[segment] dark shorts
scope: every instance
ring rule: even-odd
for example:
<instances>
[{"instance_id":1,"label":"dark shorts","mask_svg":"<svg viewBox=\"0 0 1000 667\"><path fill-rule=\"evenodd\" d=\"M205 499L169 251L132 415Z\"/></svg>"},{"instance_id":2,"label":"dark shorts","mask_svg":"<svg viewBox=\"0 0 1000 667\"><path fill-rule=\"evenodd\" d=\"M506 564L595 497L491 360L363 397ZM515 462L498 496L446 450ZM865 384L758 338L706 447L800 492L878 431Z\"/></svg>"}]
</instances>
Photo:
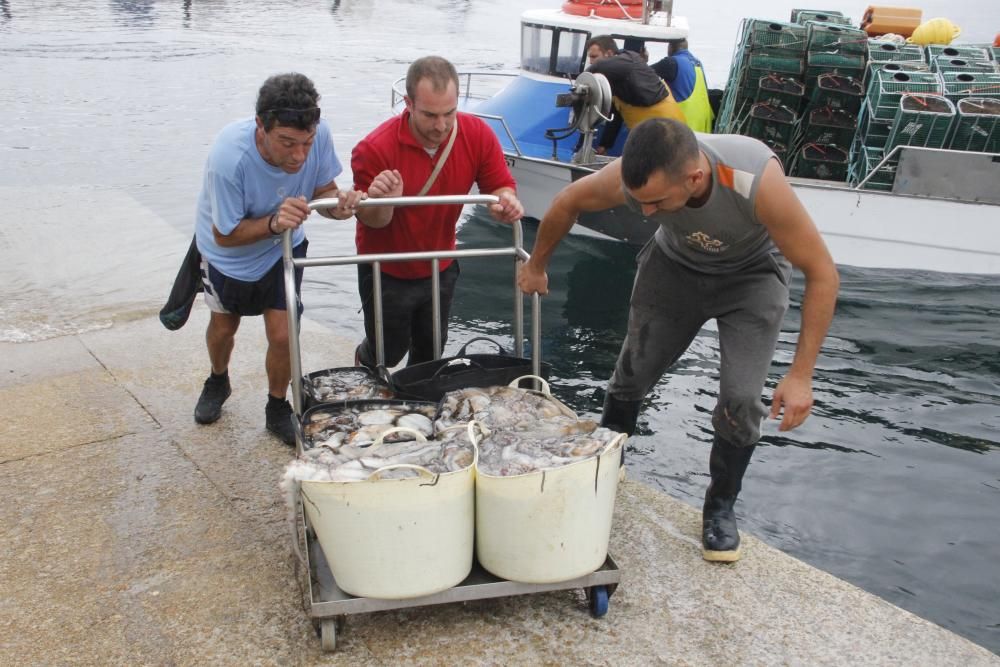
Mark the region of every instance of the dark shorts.
<instances>
[{"instance_id":1,"label":"dark shorts","mask_svg":"<svg viewBox=\"0 0 1000 667\"><path fill-rule=\"evenodd\" d=\"M205 295L205 301L212 312L245 316L254 316L261 315L265 309L287 310L287 306L284 285L284 269L282 260L277 261L265 275L256 281L247 282L227 276L211 265L202 257L201 272ZM293 250L293 258L305 258L309 240L305 240ZM303 268L295 268L296 295L300 295L303 272ZM298 300L298 311L301 316L303 308L300 296Z\"/></svg>"}]
</instances>

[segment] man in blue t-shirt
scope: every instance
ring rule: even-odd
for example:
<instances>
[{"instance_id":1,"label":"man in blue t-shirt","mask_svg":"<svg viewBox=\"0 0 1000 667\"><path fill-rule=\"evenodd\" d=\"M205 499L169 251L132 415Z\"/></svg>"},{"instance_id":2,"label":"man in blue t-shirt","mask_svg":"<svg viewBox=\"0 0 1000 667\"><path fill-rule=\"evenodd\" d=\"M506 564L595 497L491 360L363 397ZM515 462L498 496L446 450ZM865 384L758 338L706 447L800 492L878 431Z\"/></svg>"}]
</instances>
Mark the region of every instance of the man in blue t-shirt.
<instances>
[{"instance_id":1,"label":"man in blue t-shirt","mask_svg":"<svg viewBox=\"0 0 1000 667\"><path fill-rule=\"evenodd\" d=\"M227 371L241 317L263 315L268 345L265 363L268 380L268 399L265 410L267 429L291 446L295 443L291 407L285 397L291 376L280 234L291 229L295 257L305 257L308 243L302 225L311 212L306 201L321 197L338 197L338 206L321 212L324 216L341 220L350 218L363 193L339 190L334 178L342 172L327 123L320 120L319 96L311 80L301 74L289 73L269 77L259 90L254 118L233 122L224 128L214 142L207 161L196 213L196 236L206 303L212 312L205 337L212 369L193 412L196 423L211 424L220 418L222 405L232 392ZM297 269L296 285L301 286L302 270Z\"/></svg>"}]
</instances>

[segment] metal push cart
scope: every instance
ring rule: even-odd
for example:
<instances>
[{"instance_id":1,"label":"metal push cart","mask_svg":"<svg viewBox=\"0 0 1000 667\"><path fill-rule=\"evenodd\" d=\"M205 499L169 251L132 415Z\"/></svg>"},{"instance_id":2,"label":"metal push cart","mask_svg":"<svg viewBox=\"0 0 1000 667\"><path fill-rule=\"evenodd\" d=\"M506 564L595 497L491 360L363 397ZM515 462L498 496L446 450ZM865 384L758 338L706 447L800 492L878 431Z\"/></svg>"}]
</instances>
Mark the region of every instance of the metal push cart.
<instances>
[{"instance_id":1,"label":"metal push cart","mask_svg":"<svg viewBox=\"0 0 1000 667\"><path fill-rule=\"evenodd\" d=\"M302 512L300 540L305 542L304 554L309 578L310 616L318 628L323 650L335 651L338 633L347 615L472 600L581 588L586 591L591 615L599 618L607 612L610 598L620 580L620 570L609 554L603 565L593 573L570 580L551 584L525 584L497 578L474 562L470 575L457 586L435 594L415 598L399 600L356 597L346 593L338 587L316 536ZM298 312L292 305L298 303L294 274L296 268L372 263L373 269L373 302L375 311L376 357L379 364L384 364L384 347L380 267L382 262L407 261L431 261L434 357L439 359L441 347L439 265L441 259L508 256L515 266L513 331L515 356L523 356L523 296L516 282L516 265L529 257L522 244L522 228L519 221L512 225L513 245L505 247L443 251L300 258L294 258L290 230L282 234L284 285L287 303L293 406L296 418L301 419L304 412ZM359 207L449 204L491 204L499 201L492 195L446 196L399 197L363 200ZM532 297L531 332L533 373L540 375L540 297L536 293ZM312 210L336 207L338 201L335 197L311 201L309 205ZM301 429L297 429L297 452L302 452Z\"/></svg>"}]
</instances>

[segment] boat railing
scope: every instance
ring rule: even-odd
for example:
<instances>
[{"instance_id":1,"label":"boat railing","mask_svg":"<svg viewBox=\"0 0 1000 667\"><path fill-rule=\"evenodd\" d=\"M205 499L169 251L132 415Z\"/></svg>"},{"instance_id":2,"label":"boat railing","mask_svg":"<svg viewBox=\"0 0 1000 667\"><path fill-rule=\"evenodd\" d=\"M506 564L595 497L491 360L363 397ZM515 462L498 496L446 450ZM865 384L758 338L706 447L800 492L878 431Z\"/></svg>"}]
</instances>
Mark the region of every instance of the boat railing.
<instances>
[{"instance_id":1,"label":"boat railing","mask_svg":"<svg viewBox=\"0 0 1000 667\"><path fill-rule=\"evenodd\" d=\"M524 156L514 135L505 118L500 115L479 112L472 108L467 108L470 102L480 102L488 99L502 87L491 86L489 92L483 93L479 87L474 90L473 85L474 80L490 78L495 79L505 78L511 80L517 77L517 73L507 72L466 71L458 72L460 87L459 108L478 117L488 120L499 122L503 129L515 152L519 156ZM391 108L395 111L403 102L406 95L405 84L406 78L402 77L393 82L392 89Z\"/></svg>"}]
</instances>

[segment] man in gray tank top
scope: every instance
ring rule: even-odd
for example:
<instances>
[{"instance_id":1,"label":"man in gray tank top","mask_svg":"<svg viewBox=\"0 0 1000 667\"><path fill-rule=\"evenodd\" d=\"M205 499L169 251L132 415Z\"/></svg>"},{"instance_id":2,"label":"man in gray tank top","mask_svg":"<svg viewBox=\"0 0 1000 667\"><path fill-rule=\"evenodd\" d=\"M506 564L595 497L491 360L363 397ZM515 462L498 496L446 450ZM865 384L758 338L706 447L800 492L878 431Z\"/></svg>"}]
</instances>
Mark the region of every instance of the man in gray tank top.
<instances>
[{"instance_id":1,"label":"man in gray tank top","mask_svg":"<svg viewBox=\"0 0 1000 667\"><path fill-rule=\"evenodd\" d=\"M712 421L714 433L709 465L711 478L703 508L703 556L707 561L738 561L740 540L733 508L760 432L761 418L781 418L780 431L800 426L812 409L812 377L816 359L833 315L839 284L838 272L818 231L789 185L774 154L758 140L733 135L695 135L685 124L667 119L652 119L638 125L630 134L621 159L566 187L556 196L541 222L531 257L521 268L517 281L524 293L548 293L547 261L580 213L626 205L660 225L653 237L639 253L627 332L605 400L602 425L633 435L643 399L667 369L679 359L707 320L717 320L721 355L720 390ZM774 390L769 414L762 401L763 389L787 306L792 265L802 271L806 280L799 337L792 366Z\"/></svg>"}]
</instances>

